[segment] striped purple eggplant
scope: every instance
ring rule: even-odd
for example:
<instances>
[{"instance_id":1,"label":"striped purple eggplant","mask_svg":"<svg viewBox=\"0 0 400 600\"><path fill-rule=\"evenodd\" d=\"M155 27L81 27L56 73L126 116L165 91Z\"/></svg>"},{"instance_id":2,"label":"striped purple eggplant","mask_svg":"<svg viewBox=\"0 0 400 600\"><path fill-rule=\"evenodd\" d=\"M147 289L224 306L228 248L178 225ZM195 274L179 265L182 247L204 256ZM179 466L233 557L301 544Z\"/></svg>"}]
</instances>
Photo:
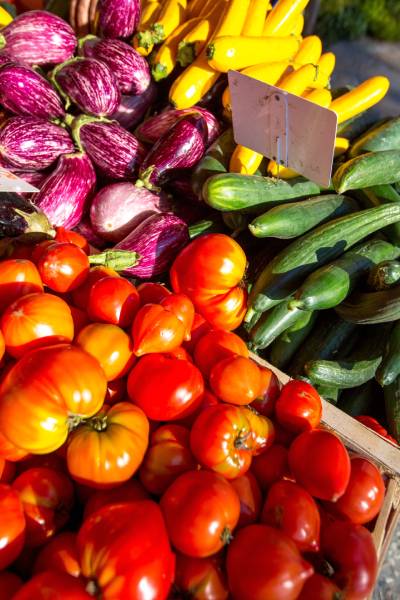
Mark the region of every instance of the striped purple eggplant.
<instances>
[{"instance_id":1,"label":"striped purple eggplant","mask_svg":"<svg viewBox=\"0 0 400 600\"><path fill-rule=\"evenodd\" d=\"M98 24L99 30L104 37L109 38L128 38L134 33L139 23L141 14L141 0L100 0L98 6L99 15Z\"/></svg>"},{"instance_id":2,"label":"striped purple eggplant","mask_svg":"<svg viewBox=\"0 0 400 600\"><path fill-rule=\"evenodd\" d=\"M93 254L93 250L102 250L107 246L107 242L102 238L95 233L91 225L89 218L85 216L76 227L73 228L76 232L81 234L89 243L91 252L89 253Z\"/></svg>"},{"instance_id":3,"label":"striped purple eggplant","mask_svg":"<svg viewBox=\"0 0 400 600\"><path fill-rule=\"evenodd\" d=\"M30 65L54 65L64 62L73 56L77 42L74 31L68 23L56 15L45 11L38 10L26 12L20 15L6 27L1 30L0 37L0 48L4 48L17 61L21 61Z\"/></svg>"},{"instance_id":4,"label":"striped purple eggplant","mask_svg":"<svg viewBox=\"0 0 400 600\"><path fill-rule=\"evenodd\" d=\"M141 94L147 89L151 81L151 76L149 66L147 60L143 57L131 46L121 40L113 39L101 39L94 36L88 36L80 41L82 56L89 58L94 58L107 64L116 77L120 89L123 94Z\"/></svg>"},{"instance_id":5,"label":"striped purple eggplant","mask_svg":"<svg viewBox=\"0 0 400 600\"><path fill-rule=\"evenodd\" d=\"M136 175L145 155L144 148L134 135L127 131L116 122L93 118L83 115L74 120L73 127L73 134L78 144L88 155L102 174L112 179L132 179Z\"/></svg>"},{"instance_id":6,"label":"striped purple eggplant","mask_svg":"<svg viewBox=\"0 0 400 600\"><path fill-rule=\"evenodd\" d=\"M82 112L97 116L110 116L117 110L121 97L117 80L113 73L107 65L95 59L87 58L77 57L55 68L52 77L61 92L67 98L67 103L71 102L80 108Z\"/></svg>"},{"instance_id":7,"label":"striped purple eggplant","mask_svg":"<svg viewBox=\"0 0 400 600\"><path fill-rule=\"evenodd\" d=\"M43 233L49 235L54 235L54 231L45 214L31 203L28 199L22 197L15 193L3 193L1 194L0 211L0 238L10 238L32 233Z\"/></svg>"},{"instance_id":8,"label":"striped purple eggplant","mask_svg":"<svg viewBox=\"0 0 400 600\"><path fill-rule=\"evenodd\" d=\"M67 130L46 120L37 117L17 116L7 120L0 130L0 153L7 163L21 170L43 170L50 166L60 155L73 152L74 144Z\"/></svg>"},{"instance_id":9,"label":"striped purple eggplant","mask_svg":"<svg viewBox=\"0 0 400 600\"><path fill-rule=\"evenodd\" d=\"M117 243L127 236L137 225L153 214L172 210L172 203L165 194L155 194L144 188L140 188L128 182L120 182L106 186L97 193L92 201L90 209L90 218L94 231L103 238L112 242Z\"/></svg>"},{"instance_id":10,"label":"striped purple eggplant","mask_svg":"<svg viewBox=\"0 0 400 600\"><path fill-rule=\"evenodd\" d=\"M50 119L63 117L65 113L60 97L48 80L29 67L10 63L3 65L0 69L0 102L6 109L18 115L27 115Z\"/></svg>"},{"instance_id":11,"label":"striped purple eggplant","mask_svg":"<svg viewBox=\"0 0 400 600\"><path fill-rule=\"evenodd\" d=\"M159 138L166 133L171 126L176 123L178 119L195 111L199 113L203 116L207 126L207 146L211 144L221 133L221 125L215 116L207 110L196 106L188 109L168 109L148 119L138 126L135 133L141 141L152 144L156 143Z\"/></svg>"},{"instance_id":12,"label":"striped purple eggplant","mask_svg":"<svg viewBox=\"0 0 400 600\"><path fill-rule=\"evenodd\" d=\"M88 156L84 153L74 153L61 156L54 172L50 174L42 185L40 192L32 195L32 201L47 217L54 226L59 226L70 228L77 226L80 221L87 206L88 201L96 182L95 170Z\"/></svg>"},{"instance_id":13,"label":"striped purple eggplant","mask_svg":"<svg viewBox=\"0 0 400 600\"><path fill-rule=\"evenodd\" d=\"M139 179L136 185L143 186L153 190L168 179L178 169L186 169L194 166L202 157L206 151L207 128L205 120L199 112L192 112L182 117L173 125L167 131L151 149L144 160L140 168Z\"/></svg>"},{"instance_id":14,"label":"striped purple eggplant","mask_svg":"<svg viewBox=\"0 0 400 600\"><path fill-rule=\"evenodd\" d=\"M1 50L0 53L0 65L3 65L11 62L15 62L15 61L11 55L5 50Z\"/></svg>"},{"instance_id":15,"label":"striped purple eggplant","mask_svg":"<svg viewBox=\"0 0 400 600\"><path fill-rule=\"evenodd\" d=\"M164 272L175 258L182 248L188 244L189 240L189 234L187 225L184 221L172 213L159 213L151 216L141 223L125 238L115 246L115 249L120 249L133 251L138 253L140 257L139 264L124 271L126 275L138 277L144 279L149 279Z\"/></svg>"},{"instance_id":16,"label":"striped purple eggplant","mask_svg":"<svg viewBox=\"0 0 400 600\"><path fill-rule=\"evenodd\" d=\"M130 129L136 126L143 118L156 99L157 95L157 87L155 83L151 82L148 88L142 94L134 96L128 95L122 95L120 104L115 112L111 117L112 119L117 121L126 129Z\"/></svg>"}]
</instances>

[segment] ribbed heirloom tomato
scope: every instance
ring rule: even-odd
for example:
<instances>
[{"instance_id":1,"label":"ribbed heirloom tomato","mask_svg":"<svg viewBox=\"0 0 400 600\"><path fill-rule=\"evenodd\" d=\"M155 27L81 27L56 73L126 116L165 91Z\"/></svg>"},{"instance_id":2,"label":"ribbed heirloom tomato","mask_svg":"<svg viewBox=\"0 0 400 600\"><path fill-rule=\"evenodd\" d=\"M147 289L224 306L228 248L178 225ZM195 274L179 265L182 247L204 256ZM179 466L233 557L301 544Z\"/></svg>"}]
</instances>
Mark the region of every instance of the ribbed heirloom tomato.
<instances>
[{"instance_id":1,"label":"ribbed heirloom tomato","mask_svg":"<svg viewBox=\"0 0 400 600\"><path fill-rule=\"evenodd\" d=\"M248 358L249 354L248 349L244 341L237 335L233 333L221 330L214 329L201 336L194 349L194 360L196 364L205 377L209 377L211 371L216 364L225 359L237 355Z\"/></svg>"},{"instance_id":2,"label":"ribbed heirloom tomato","mask_svg":"<svg viewBox=\"0 0 400 600\"><path fill-rule=\"evenodd\" d=\"M15 560L23 548L25 539L25 518L22 504L20 499L18 493L6 484L0 484L0 512L1 516L0 523L0 538L1 542L0 549L0 569L4 569Z\"/></svg>"},{"instance_id":3,"label":"ribbed heirloom tomato","mask_svg":"<svg viewBox=\"0 0 400 600\"><path fill-rule=\"evenodd\" d=\"M134 350L136 355L140 356L151 353L172 351L181 345L185 336L185 329L183 324L175 315L158 304L147 304L140 308L134 319L131 332L134 342Z\"/></svg>"},{"instance_id":4,"label":"ribbed heirloom tomato","mask_svg":"<svg viewBox=\"0 0 400 600\"><path fill-rule=\"evenodd\" d=\"M23 259L11 259L0 261L0 313L10 304L17 299L27 294L43 291L43 284L41 280L40 275L34 263L29 260Z\"/></svg>"},{"instance_id":5,"label":"ribbed heirloom tomato","mask_svg":"<svg viewBox=\"0 0 400 600\"><path fill-rule=\"evenodd\" d=\"M162 299L160 303L165 309L174 314L184 327L184 340L189 341L191 337L191 330L193 325L195 312L193 304L187 296L183 294L170 294L163 299Z\"/></svg>"}]
</instances>

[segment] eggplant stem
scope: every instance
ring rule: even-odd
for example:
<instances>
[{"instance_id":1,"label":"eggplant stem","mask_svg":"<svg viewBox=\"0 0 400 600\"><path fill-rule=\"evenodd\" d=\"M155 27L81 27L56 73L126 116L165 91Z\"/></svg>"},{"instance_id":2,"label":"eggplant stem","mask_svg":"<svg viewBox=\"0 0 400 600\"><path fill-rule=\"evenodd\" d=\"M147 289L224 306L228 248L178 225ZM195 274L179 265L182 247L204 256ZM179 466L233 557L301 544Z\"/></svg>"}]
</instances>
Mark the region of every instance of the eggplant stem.
<instances>
[{"instance_id":1,"label":"eggplant stem","mask_svg":"<svg viewBox=\"0 0 400 600\"><path fill-rule=\"evenodd\" d=\"M4 36L5 35L0 34L0 49L3 49L6 45L6 40Z\"/></svg>"},{"instance_id":2,"label":"eggplant stem","mask_svg":"<svg viewBox=\"0 0 400 600\"><path fill-rule=\"evenodd\" d=\"M135 252L126 250L120 250L108 250L98 254L88 256L90 264L106 266L116 271L121 271L136 266L141 258L139 254Z\"/></svg>"},{"instance_id":3,"label":"eggplant stem","mask_svg":"<svg viewBox=\"0 0 400 600\"><path fill-rule=\"evenodd\" d=\"M161 63L156 63L152 68L152 75L155 81L157 82L161 80L166 78L168 75L167 71L167 67Z\"/></svg>"}]
</instances>

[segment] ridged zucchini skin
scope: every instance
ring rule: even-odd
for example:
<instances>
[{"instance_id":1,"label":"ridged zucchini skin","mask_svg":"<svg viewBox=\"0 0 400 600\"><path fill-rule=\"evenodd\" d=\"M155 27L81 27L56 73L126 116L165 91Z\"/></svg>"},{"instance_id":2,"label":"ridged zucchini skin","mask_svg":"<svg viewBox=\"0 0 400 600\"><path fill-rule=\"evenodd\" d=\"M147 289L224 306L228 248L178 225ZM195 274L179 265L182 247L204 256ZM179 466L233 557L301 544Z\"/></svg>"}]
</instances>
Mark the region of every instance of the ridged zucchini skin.
<instances>
[{"instance_id":1,"label":"ridged zucchini skin","mask_svg":"<svg viewBox=\"0 0 400 600\"><path fill-rule=\"evenodd\" d=\"M400 150L387 150L380 152L372 152L361 155L351 159L340 166L336 171L332 179L335 190L340 193L350 190L359 189L378 185L394 183L400 179Z\"/></svg>"},{"instance_id":2,"label":"ridged zucchini skin","mask_svg":"<svg viewBox=\"0 0 400 600\"><path fill-rule=\"evenodd\" d=\"M270 348L269 359L273 365L280 369L284 369L311 332L316 321L317 316L316 312L304 311L304 315L291 327L281 334L273 343Z\"/></svg>"},{"instance_id":3,"label":"ridged zucchini skin","mask_svg":"<svg viewBox=\"0 0 400 600\"><path fill-rule=\"evenodd\" d=\"M400 322L396 323L391 331L387 346L384 355L382 362L377 370L375 377L378 382L381 386L386 386L392 384L400 374Z\"/></svg>"},{"instance_id":4,"label":"ridged zucchini skin","mask_svg":"<svg viewBox=\"0 0 400 600\"><path fill-rule=\"evenodd\" d=\"M349 155L351 158L367 152L371 152L400 149L400 117L396 117L368 131L355 140L349 151Z\"/></svg>"},{"instance_id":5,"label":"ridged zucchini skin","mask_svg":"<svg viewBox=\"0 0 400 600\"><path fill-rule=\"evenodd\" d=\"M377 207L390 202L400 202L400 196L395 190L394 186L388 184L386 185L376 186L354 191L353 193L357 198L363 208ZM389 241L394 244L400 246L400 221L383 228L382 232ZM379 196L376 192L376 189L379 193Z\"/></svg>"},{"instance_id":6,"label":"ridged zucchini skin","mask_svg":"<svg viewBox=\"0 0 400 600\"><path fill-rule=\"evenodd\" d=\"M201 199L202 188L206 180L213 175L226 172L228 168L230 157L236 146L233 135L233 129L229 128L217 138L213 144L208 149L203 157L196 166L193 171L191 181L194 193Z\"/></svg>"},{"instance_id":7,"label":"ridged zucchini skin","mask_svg":"<svg viewBox=\"0 0 400 600\"><path fill-rule=\"evenodd\" d=\"M339 399L342 390L337 387L325 385L317 385L316 388L319 395L329 402L336 405Z\"/></svg>"},{"instance_id":8,"label":"ridged zucchini skin","mask_svg":"<svg viewBox=\"0 0 400 600\"><path fill-rule=\"evenodd\" d=\"M371 292L359 292L352 295L343 303L334 309L338 315L345 320L357 324L372 324L385 323L398 320L400 319L400 285L396 287L381 291Z\"/></svg>"},{"instance_id":9,"label":"ridged zucchini skin","mask_svg":"<svg viewBox=\"0 0 400 600\"><path fill-rule=\"evenodd\" d=\"M262 272L252 288L249 300L249 310L245 318L246 322L253 311L263 312L289 297L309 274L319 267L336 258L349 248L364 238L385 226L400 220L400 203L391 203L342 217L320 226L293 242L273 259Z\"/></svg>"},{"instance_id":10,"label":"ridged zucchini skin","mask_svg":"<svg viewBox=\"0 0 400 600\"><path fill-rule=\"evenodd\" d=\"M384 388L385 408L389 432L400 444L400 375L392 384Z\"/></svg>"},{"instance_id":11,"label":"ridged zucchini skin","mask_svg":"<svg viewBox=\"0 0 400 600\"><path fill-rule=\"evenodd\" d=\"M396 285L400 284L400 262L393 260L387 260L378 264L370 271L367 282L371 289L378 291L390 288Z\"/></svg>"},{"instance_id":12,"label":"ridged zucchini skin","mask_svg":"<svg viewBox=\"0 0 400 600\"><path fill-rule=\"evenodd\" d=\"M381 357L357 361L334 361L318 360L307 363L304 368L307 375L315 385L324 385L343 388L343 389L357 387L365 383L374 377L377 368L382 360Z\"/></svg>"},{"instance_id":13,"label":"ridged zucchini skin","mask_svg":"<svg viewBox=\"0 0 400 600\"><path fill-rule=\"evenodd\" d=\"M289 306L290 301L284 301L267 312L263 314L254 326L249 333L249 345L252 350L264 349L270 345L275 339L289 327L293 325L299 319L303 316L303 311L295 308L291 309Z\"/></svg>"}]
</instances>

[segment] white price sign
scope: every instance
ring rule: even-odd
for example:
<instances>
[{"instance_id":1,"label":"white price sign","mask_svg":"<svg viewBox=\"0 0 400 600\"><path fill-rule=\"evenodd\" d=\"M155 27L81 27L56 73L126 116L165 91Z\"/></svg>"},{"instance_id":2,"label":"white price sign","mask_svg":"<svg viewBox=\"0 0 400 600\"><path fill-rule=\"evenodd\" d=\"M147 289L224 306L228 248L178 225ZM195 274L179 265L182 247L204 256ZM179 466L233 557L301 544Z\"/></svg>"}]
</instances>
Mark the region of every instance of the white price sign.
<instances>
[{"instance_id":1,"label":"white price sign","mask_svg":"<svg viewBox=\"0 0 400 600\"><path fill-rule=\"evenodd\" d=\"M39 192L39 189L38 189L9 171L1 167L0 168L0 192L30 193Z\"/></svg>"}]
</instances>

